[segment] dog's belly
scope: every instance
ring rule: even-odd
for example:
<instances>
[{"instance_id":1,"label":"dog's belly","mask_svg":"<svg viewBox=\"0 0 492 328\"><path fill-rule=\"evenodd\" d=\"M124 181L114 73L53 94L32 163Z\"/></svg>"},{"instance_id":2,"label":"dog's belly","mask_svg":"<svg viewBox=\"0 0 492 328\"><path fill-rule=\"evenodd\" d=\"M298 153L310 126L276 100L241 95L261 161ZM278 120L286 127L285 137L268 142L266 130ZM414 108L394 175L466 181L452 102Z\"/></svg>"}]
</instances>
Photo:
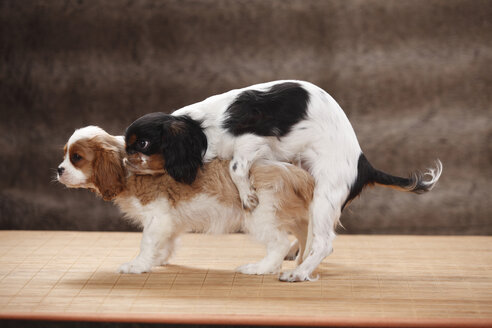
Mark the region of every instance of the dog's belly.
<instances>
[{"instance_id":1,"label":"dog's belly","mask_svg":"<svg viewBox=\"0 0 492 328\"><path fill-rule=\"evenodd\" d=\"M221 234L237 232L241 230L244 219L244 210L234 207L220 201L215 197L203 194L200 194L188 201L182 203L173 210L175 216L178 222L185 230L202 233L217 234Z\"/></svg>"}]
</instances>

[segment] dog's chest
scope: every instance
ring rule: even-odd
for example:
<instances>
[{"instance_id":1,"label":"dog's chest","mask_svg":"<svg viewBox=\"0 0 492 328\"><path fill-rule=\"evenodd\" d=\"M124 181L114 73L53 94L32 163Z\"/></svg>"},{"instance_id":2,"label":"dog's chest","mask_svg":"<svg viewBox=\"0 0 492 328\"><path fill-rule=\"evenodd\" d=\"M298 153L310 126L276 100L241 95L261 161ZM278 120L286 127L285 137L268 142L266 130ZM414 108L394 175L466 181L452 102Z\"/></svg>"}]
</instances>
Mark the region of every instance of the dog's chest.
<instances>
[{"instance_id":1,"label":"dog's chest","mask_svg":"<svg viewBox=\"0 0 492 328\"><path fill-rule=\"evenodd\" d=\"M170 210L169 204L167 200L163 198L156 199L155 201L143 205L139 198L133 196L115 200L120 209L125 215L126 217L130 219L135 223L139 225L145 225L146 220L155 217L159 217L164 215L169 214Z\"/></svg>"}]
</instances>

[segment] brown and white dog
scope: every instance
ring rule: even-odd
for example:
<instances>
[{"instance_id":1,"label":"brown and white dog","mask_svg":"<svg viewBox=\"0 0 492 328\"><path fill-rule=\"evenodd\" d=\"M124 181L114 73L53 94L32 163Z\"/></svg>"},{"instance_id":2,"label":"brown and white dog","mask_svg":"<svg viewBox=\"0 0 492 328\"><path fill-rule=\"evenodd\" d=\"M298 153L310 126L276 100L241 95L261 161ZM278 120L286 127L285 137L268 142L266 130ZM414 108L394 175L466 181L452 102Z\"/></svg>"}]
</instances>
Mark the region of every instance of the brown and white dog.
<instances>
[{"instance_id":1,"label":"brown and white dog","mask_svg":"<svg viewBox=\"0 0 492 328\"><path fill-rule=\"evenodd\" d=\"M306 248L310 210L315 181L309 173L291 164L265 161L259 161L251 167L250 178L259 198L259 206L252 212L244 210L236 187L229 174L229 161L214 160L204 165L191 185L178 182L165 171L156 174L139 175L132 173L132 167L140 159L136 157L126 158L124 138L110 135L99 127L89 126L75 131L64 148L64 159L58 168L58 181L70 188L87 188L98 194L105 200L115 202L127 217L144 227L140 253L137 257L119 268L120 273L140 273L150 271L152 267L166 264L174 250L176 238L185 231L215 233L229 233L244 230L266 245L267 255L261 261L241 266L236 270L246 274L268 274L280 272L283 259L298 252L298 263L302 262L303 256L307 253ZM291 245L287 235L290 231L298 240Z\"/></svg>"}]
</instances>

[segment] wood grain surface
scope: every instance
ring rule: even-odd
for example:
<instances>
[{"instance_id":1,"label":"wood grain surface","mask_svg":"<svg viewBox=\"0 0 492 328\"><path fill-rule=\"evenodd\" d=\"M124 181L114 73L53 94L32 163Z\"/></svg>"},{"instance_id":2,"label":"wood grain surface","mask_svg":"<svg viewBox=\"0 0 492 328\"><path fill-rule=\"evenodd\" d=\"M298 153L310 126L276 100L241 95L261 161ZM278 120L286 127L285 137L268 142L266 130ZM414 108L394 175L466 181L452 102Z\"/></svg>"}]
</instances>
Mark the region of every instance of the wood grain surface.
<instances>
[{"instance_id":1,"label":"wood grain surface","mask_svg":"<svg viewBox=\"0 0 492 328\"><path fill-rule=\"evenodd\" d=\"M484 326L492 324L492 237L377 236L359 235L345 235L337 237L334 253L323 262L315 273L320 276L317 281L300 283L281 283L275 275L249 276L233 272L236 266L258 260L264 255L263 247L241 234L217 236L190 234L184 236L170 266L153 268L152 273L133 275L115 273L118 266L138 254L140 233L100 232L0 231L0 318L21 318L63 320L131 321L189 323L249 323L258 324L341 325L379 326L392 323L413 324L424 326L461 325ZM284 268L293 268L293 262L284 262Z\"/></svg>"}]
</instances>

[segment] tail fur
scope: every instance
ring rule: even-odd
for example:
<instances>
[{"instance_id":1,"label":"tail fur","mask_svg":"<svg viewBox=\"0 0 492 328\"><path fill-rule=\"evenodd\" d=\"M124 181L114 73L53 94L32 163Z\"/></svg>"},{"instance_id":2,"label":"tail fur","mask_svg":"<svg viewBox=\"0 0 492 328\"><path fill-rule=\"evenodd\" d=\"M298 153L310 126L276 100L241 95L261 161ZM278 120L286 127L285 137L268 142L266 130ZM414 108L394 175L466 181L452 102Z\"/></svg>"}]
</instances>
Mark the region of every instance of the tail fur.
<instances>
[{"instance_id":1,"label":"tail fur","mask_svg":"<svg viewBox=\"0 0 492 328\"><path fill-rule=\"evenodd\" d=\"M356 180L351 187L350 193L342 208L342 209L353 199L359 195L363 188L367 185L372 185L377 184L382 186L389 187L399 190L421 194L429 191L433 189L439 179L442 172L443 166L440 160L436 160L434 168L427 169L425 172L417 171L413 172L408 178L394 176L373 168L365 156L361 153L358 163L358 172Z\"/></svg>"}]
</instances>

